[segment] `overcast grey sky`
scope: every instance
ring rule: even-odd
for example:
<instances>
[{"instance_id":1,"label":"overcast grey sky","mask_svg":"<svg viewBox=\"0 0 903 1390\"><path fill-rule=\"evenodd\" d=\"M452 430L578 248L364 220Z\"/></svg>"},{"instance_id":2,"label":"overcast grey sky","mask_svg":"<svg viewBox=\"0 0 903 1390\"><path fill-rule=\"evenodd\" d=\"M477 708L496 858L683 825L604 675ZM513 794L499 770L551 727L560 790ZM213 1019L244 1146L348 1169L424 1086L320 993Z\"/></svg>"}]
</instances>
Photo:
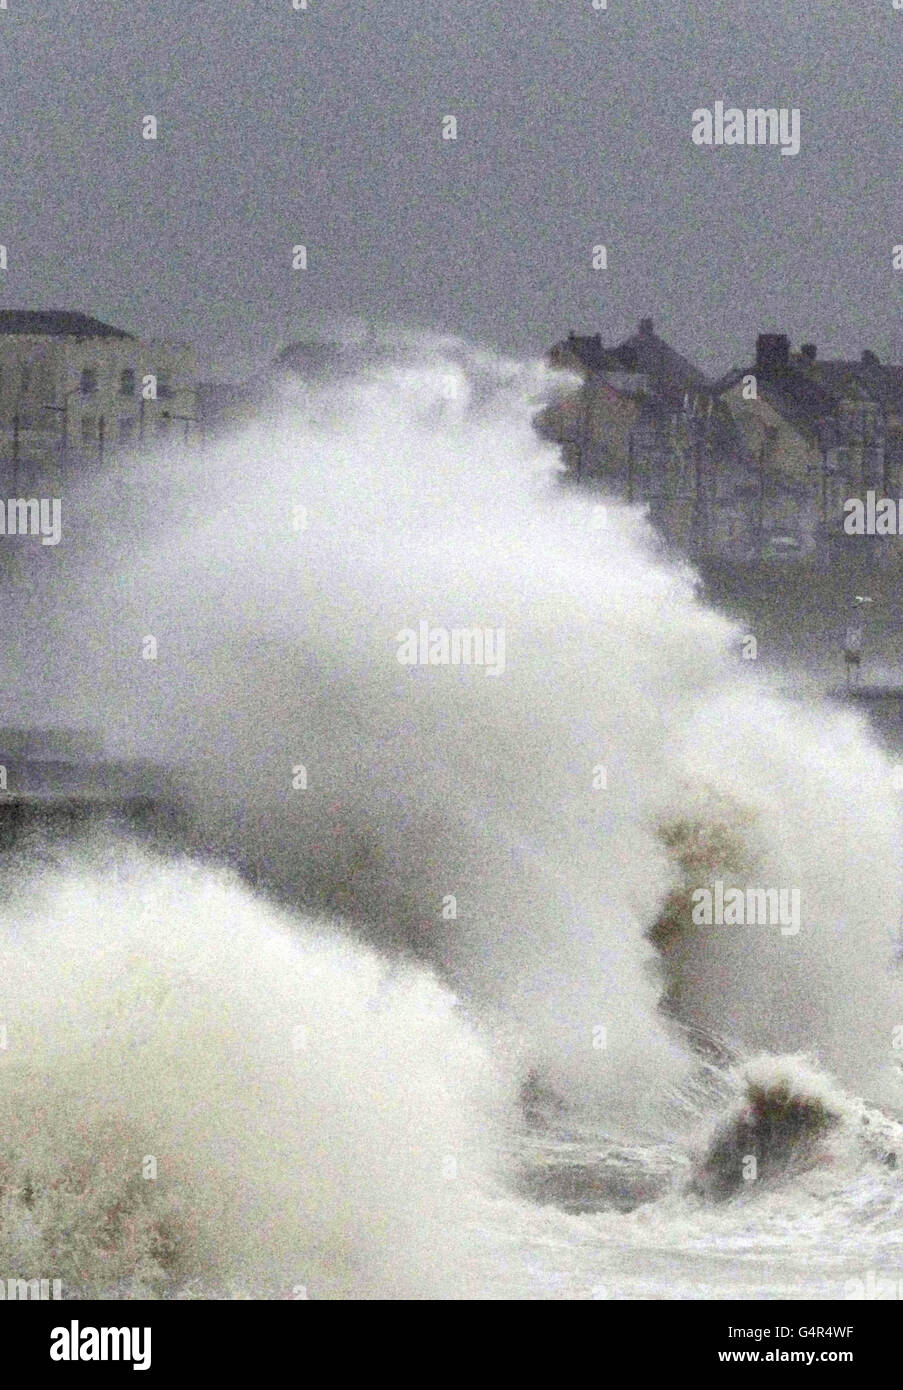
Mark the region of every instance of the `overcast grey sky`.
<instances>
[{"instance_id":1,"label":"overcast grey sky","mask_svg":"<svg viewBox=\"0 0 903 1390\"><path fill-rule=\"evenodd\" d=\"M613 0L602 13L588 0L309 0L306 12L279 0L9 0L0 17L0 243L8 246L8 269L0 274L0 302L7 307L76 307L134 331L190 339L225 363L238 346L270 349L336 313L449 330L522 353L536 353L571 328L616 340L648 313L662 333L711 371L747 359L757 330L783 329L828 355L903 348L900 308L903 273L891 270L892 245L903 242L903 14L888 0ZM800 107L801 152L784 158L777 148L698 148L690 139L692 110L720 100L739 106ZM291 269L291 247L308 245L308 271ZM592 270L591 247L608 246L609 271ZM157 142L141 139L145 114L159 119ZM458 140L442 140L442 117L457 116Z\"/></svg>"}]
</instances>

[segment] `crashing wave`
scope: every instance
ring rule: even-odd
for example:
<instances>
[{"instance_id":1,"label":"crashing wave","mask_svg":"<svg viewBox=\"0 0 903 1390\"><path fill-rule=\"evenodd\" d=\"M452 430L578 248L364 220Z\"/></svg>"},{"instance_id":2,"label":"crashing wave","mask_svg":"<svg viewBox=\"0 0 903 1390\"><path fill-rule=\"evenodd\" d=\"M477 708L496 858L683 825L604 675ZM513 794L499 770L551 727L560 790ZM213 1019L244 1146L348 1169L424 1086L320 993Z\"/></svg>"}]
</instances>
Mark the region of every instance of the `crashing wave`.
<instances>
[{"instance_id":1,"label":"crashing wave","mask_svg":"<svg viewBox=\"0 0 903 1390\"><path fill-rule=\"evenodd\" d=\"M66 1296L404 1297L452 1297L472 1294L470 1227L497 1184L508 1096L504 1076L451 994L424 970L390 963L332 929L275 911L230 877L187 862L162 863L133 848L104 846L23 877L0 911L0 1010L6 1045L0 1052L0 1267L26 1278L59 1277Z\"/></svg>"},{"instance_id":2,"label":"crashing wave","mask_svg":"<svg viewBox=\"0 0 903 1390\"><path fill-rule=\"evenodd\" d=\"M735 1083L741 1095L727 1116L719 1118L702 1152L695 1159L688 1191L709 1200L722 1201L777 1185L815 1168L864 1160L894 1168L903 1154L903 1124L881 1110L847 1094L805 1057L772 1057L763 1055L744 1062L737 1072Z\"/></svg>"}]
</instances>

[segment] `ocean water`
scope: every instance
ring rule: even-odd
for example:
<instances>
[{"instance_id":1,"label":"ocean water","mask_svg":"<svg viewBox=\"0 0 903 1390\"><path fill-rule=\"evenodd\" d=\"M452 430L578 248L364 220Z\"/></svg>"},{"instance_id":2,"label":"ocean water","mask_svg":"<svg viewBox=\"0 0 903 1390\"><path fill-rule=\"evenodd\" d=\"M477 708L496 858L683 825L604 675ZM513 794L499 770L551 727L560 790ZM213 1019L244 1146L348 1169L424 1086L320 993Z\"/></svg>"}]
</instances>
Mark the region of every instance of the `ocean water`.
<instances>
[{"instance_id":1,"label":"ocean water","mask_svg":"<svg viewBox=\"0 0 903 1390\"><path fill-rule=\"evenodd\" d=\"M780 693L780 680L744 658L740 630L704 604L693 572L663 553L639 511L563 488L557 458L530 421L563 384L537 364L508 362L452 339L396 336L372 363L317 386L277 382L267 417L204 450L164 449L65 491L62 545L23 551L8 594L3 722L101 727L111 755L148 757L178 777L190 827L178 848L136 842L109 827L7 858L0 932L0 1263L22 1277L61 1277L67 1292L95 1297L851 1297L898 1289L901 1081L899 797L889 757L854 713ZM718 881L797 894L798 921L696 925L690 893ZM467 629L483 641L455 663L451 633Z\"/></svg>"}]
</instances>

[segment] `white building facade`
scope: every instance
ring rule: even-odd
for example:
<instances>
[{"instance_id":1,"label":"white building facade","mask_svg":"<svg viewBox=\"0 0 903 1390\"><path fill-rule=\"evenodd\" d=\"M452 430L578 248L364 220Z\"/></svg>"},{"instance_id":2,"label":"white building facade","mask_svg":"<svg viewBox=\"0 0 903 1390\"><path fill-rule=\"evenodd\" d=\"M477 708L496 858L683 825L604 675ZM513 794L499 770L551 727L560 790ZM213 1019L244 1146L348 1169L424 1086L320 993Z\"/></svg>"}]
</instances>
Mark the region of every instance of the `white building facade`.
<instances>
[{"instance_id":1,"label":"white building facade","mask_svg":"<svg viewBox=\"0 0 903 1390\"><path fill-rule=\"evenodd\" d=\"M50 485L87 467L101 467L112 457L167 439L191 439L197 435L196 366L192 349L187 344L144 340L78 312L5 310L0 311L0 467L9 495Z\"/></svg>"}]
</instances>

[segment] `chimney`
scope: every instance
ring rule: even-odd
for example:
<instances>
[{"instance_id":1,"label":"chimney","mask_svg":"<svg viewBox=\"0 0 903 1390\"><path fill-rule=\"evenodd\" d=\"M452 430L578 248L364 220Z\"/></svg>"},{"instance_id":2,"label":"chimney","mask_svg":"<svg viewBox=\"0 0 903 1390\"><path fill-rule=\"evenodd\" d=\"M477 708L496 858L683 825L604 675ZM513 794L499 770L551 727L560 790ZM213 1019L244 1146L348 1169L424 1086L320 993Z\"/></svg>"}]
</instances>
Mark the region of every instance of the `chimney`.
<instances>
[{"instance_id":1,"label":"chimney","mask_svg":"<svg viewBox=\"0 0 903 1390\"><path fill-rule=\"evenodd\" d=\"M654 323L652 317L643 317L639 323L639 335L645 337L649 337L653 335L654 331Z\"/></svg>"},{"instance_id":2,"label":"chimney","mask_svg":"<svg viewBox=\"0 0 903 1390\"><path fill-rule=\"evenodd\" d=\"M813 343L804 343L801 347L801 356L811 362L815 362L817 355L817 346Z\"/></svg>"},{"instance_id":3,"label":"chimney","mask_svg":"<svg viewBox=\"0 0 903 1390\"><path fill-rule=\"evenodd\" d=\"M880 365L880 360L877 354L869 349L865 349L861 355L861 360L863 365L875 366Z\"/></svg>"},{"instance_id":4,"label":"chimney","mask_svg":"<svg viewBox=\"0 0 903 1390\"><path fill-rule=\"evenodd\" d=\"M756 341L756 371L762 375L768 375L786 370L789 365L789 340L785 334L759 334Z\"/></svg>"}]
</instances>

